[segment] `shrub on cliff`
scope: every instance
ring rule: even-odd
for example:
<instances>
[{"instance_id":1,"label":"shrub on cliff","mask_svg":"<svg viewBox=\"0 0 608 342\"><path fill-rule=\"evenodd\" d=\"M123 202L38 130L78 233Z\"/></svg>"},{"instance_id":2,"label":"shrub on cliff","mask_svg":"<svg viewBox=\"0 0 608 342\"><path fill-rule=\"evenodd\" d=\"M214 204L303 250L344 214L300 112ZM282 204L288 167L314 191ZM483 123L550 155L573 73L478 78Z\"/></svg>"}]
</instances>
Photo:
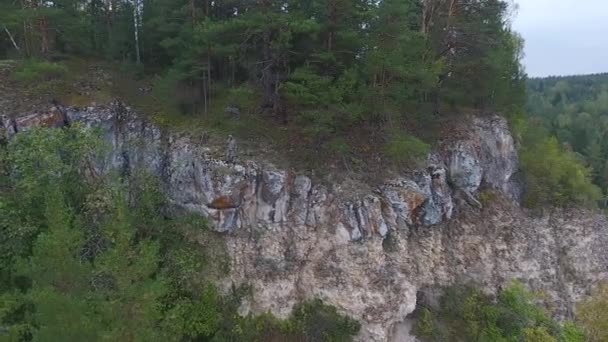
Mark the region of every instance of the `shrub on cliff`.
<instances>
[{"instance_id":1,"label":"shrub on cliff","mask_svg":"<svg viewBox=\"0 0 608 342\"><path fill-rule=\"evenodd\" d=\"M30 60L22 63L12 77L19 82L30 83L64 78L68 72L67 68L62 64L43 61Z\"/></svg>"},{"instance_id":2,"label":"shrub on cliff","mask_svg":"<svg viewBox=\"0 0 608 342\"><path fill-rule=\"evenodd\" d=\"M537 342L581 342L585 341L584 335L579 328L571 323L561 325L550 318L543 308L536 305L536 298L519 283L514 283L494 298L473 287L453 287L446 290L440 301L439 309L422 308L414 332L424 341L480 341L505 342L514 341Z\"/></svg>"},{"instance_id":3,"label":"shrub on cliff","mask_svg":"<svg viewBox=\"0 0 608 342\"><path fill-rule=\"evenodd\" d=\"M529 207L552 205L562 206L573 205L593 206L601 196L601 190L592 183L591 170L584 165L573 152L566 150L559 145L557 139L544 135L541 131L529 129L524 138L524 145L520 152L522 168L524 172L525 193L524 198L524 204Z\"/></svg>"},{"instance_id":4,"label":"shrub on cliff","mask_svg":"<svg viewBox=\"0 0 608 342\"><path fill-rule=\"evenodd\" d=\"M596 289L591 298L586 299L579 304L577 313L578 319L588 336L590 342L601 342L608 341L608 284L602 284Z\"/></svg>"},{"instance_id":5,"label":"shrub on cliff","mask_svg":"<svg viewBox=\"0 0 608 342\"><path fill-rule=\"evenodd\" d=\"M213 341L243 341L247 342L270 341L311 342L350 342L357 335L360 329L360 323L338 312L335 307L328 305L317 299L307 301L295 306L289 318L281 320L268 313L256 316L250 315L243 317L236 314L242 297L247 294L247 288L239 288L234 291L232 295L225 297L222 302L224 310L221 326L214 336Z\"/></svg>"},{"instance_id":6,"label":"shrub on cliff","mask_svg":"<svg viewBox=\"0 0 608 342\"><path fill-rule=\"evenodd\" d=\"M296 307L293 312L291 321L293 322L294 330L306 337L306 341L324 341L333 342L350 341L353 337L357 335L360 329L360 324L356 321L337 312L336 308L325 304L320 300L316 299L302 304Z\"/></svg>"},{"instance_id":7,"label":"shrub on cliff","mask_svg":"<svg viewBox=\"0 0 608 342\"><path fill-rule=\"evenodd\" d=\"M401 131L396 130L390 133L389 139L385 146L385 153L390 159L392 161L398 164L411 163L415 163L424 159L430 150L430 146L421 140L413 136Z\"/></svg>"}]
</instances>

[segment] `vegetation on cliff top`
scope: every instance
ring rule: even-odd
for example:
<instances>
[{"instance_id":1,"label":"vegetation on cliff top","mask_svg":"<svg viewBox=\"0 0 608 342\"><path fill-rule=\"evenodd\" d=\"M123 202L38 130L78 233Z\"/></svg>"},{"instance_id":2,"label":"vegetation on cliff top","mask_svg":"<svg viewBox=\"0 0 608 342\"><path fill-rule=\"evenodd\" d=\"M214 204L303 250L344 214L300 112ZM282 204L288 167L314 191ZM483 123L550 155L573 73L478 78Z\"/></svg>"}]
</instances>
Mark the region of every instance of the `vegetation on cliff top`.
<instances>
[{"instance_id":1,"label":"vegetation on cliff top","mask_svg":"<svg viewBox=\"0 0 608 342\"><path fill-rule=\"evenodd\" d=\"M115 78L113 86L134 105L141 104L164 123L188 120L188 126L202 126L241 136L269 137L286 153L294 151L293 161L318 159L321 154L336 162L346 169L355 168L366 160L375 160L368 165L386 165L393 161L400 165L417 158L426 148L419 139L428 143L437 135L443 121L452 114L493 111L510 112L524 104L524 76L519 63L522 40L510 30L508 19L511 10L504 0L449 1L437 0L311 0L218 1L202 0L54 0L50 1L3 2L0 6L0 55L60 61L69 57L104 59L116 70L120 64L127 65L118 76L134 73L141 81L133 83L123 77ZM37 70L45 75L51 65L47 63L41 69L31 66L19 72L18 79L33 79Z\"/></svg>"}]
</instances>

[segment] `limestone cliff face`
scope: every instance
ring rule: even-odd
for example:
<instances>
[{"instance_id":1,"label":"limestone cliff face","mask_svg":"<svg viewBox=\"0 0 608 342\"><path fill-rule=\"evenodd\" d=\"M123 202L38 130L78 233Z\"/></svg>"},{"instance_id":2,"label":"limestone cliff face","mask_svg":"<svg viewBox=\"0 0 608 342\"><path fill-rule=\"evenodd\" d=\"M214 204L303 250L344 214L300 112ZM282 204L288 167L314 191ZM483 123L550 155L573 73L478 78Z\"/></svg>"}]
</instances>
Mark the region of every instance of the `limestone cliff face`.
<instances>
[{"instance_id":1,"label":"limestone cliff face","mask_svg":"<svg viewBox=\"0 0 608 342\"><path fill-rule=\"evenodd\" d=\"M106 108L98 107L82 111L71 109L65 115L55 112L34 114L15 120L3 119L2 125L9 135L35 125L61 126L66 121L80 121L102 129L113 148L111 156L101 167L126 171L143 166L162 178L167 195L176 206L207 216L215 230L224 234L231 260L231 270L223 285L251 284L255 294L242 305L243 312L271 311L280 316L287 315L296 302L318 296L363 323L360 341L402 341L410 338L400 332L401 324L415 308L419 292L431 293L440 287L456 283L473 282L491 292L517 278L533 289L546 291L556 314L564 317L572 314L573 304L589 292L593 285L608 278L608 223L604 216L582 211L556 211L536 217L520 209L516 204L521 192L515 176L518 169L517 153L505 120L499 117L470 118L454 137L449 137L429 156L427 168L390 180L368 194L354 196L337 184L330 186L315 184L307 176L253 161L241 160L231 164L215 156L224 154L190 138L168 133L136 117L127 108L118 105ZM498 192L498 200L483 209L474 195L482 188Z\"/></svg>"}]
</instances>

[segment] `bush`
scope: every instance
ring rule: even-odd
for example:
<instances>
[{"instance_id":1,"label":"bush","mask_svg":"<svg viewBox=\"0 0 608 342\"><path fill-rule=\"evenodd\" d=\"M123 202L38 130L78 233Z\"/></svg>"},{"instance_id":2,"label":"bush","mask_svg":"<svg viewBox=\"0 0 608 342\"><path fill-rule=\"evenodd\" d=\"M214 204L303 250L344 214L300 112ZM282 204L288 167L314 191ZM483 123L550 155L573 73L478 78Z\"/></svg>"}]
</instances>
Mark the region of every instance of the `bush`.
<instances>
[{"instance_id":1,"label":"bush","mask_svg":"<svg viewBox=\"0 0 608 342\"><path fill-rule=\"evenodd\" d=\"M262 341L342 342L352 341L360 329L360 324L354 320L338 313L335 307L324 304L321 300L317 299L301 303L295 307L291 316L286 320L281 320L268 313L256 316L241 317L235 313L240 302L238 294L233 300L225 302L224 306L226 310L223 318L222 329L216 333L214 341L249 341L253 342Z\"/></svg>"},{"instance_id":2,"label":"bush","mask_svg":"<svg viewBox=\"0 0 608 342\"><path fill-rule=\"evenodd\" d=\"M523 148L521 152L521 164L524 172L525 188L524 204L529 207L548 205L564 206L570 204L592 206L602 196L599 188L592 183L590 170L581 163L572 152L566 151L559 146L557 139L552 138L543 138Z\"/></svg>"},{"instance_id":3,"label":"bush","mask_svg":"<svg viewBox=\"0 0 608 342\"><path fill-rule=\"evenodd\" d=\"M62 79L67 76L68 70L63 64L41 61L30 60L25 62L18 67L13 76L15 80L20 82L29 83L44 81L49 81L57 79Z\"/></svg>"},{"instance_id":4,"label":"bush","mask_svg":"<svg viewBox=\"0 0 608 342\"><path fill-rule=\"evenodd\" d=\"M485 189L481 191L480 191L478 197L479 195L479 200L484 207L485 207L496 201L498 199L498 195L494 190L490 189Z\"/></svg>"},{"instance_id":5,"label":"bush","mask_svg":"<svg viewBox=\"0 0 608 342\"><path fill-rule=\"evenodd\" d=\"M225 103L221 103L222 107L221 109L224 114L227 107L232 107L236 108L242 112L252 112L258 109L260 105L260 96L257 90L251 86L245 84L238 87L230 88L227 91L227 98Z\"/></svg>"},{"instance_id":6,"label":"bush","mask_svg":"<svg viewBox=\"0 0 608 342\"><path fill-rule=\"evenodd\" d=\"M580 303L578 307L578 319L584 330L587 334L590 342L608 341L608 284L602 284L593 293L592 297Z\"/></svg>"},{"instance_id":7,"label":"bush","mask_svg":"<svg viewBox=\"0 0 608 342\"><path fill-rule=\"evenodd\" d=\"M575 342L585 341L584 336L579 328L569 321L563 326L551 319L543 309L536 304L536 298L519 283L514 283L494 298L473 287L459 286L446 289L440 301L440 308L436 309L423 308L419 314L414 332L420 338L424 341L503 341L550 342L554 341Z\"/></svg>"},{"instance_id":8,"label":"bush","mask_svg":"<svg viewBox=\"0 0 608 342\"><path fill-rule=\"evenodd\" d=\"M392 132L390 138L385 147L385 154L393 161L397 163L407 163L416 162L426 157L430 150L430 146L419 139L403 132Z\"/></svg>"},{"instance_id":9,"label":"bush","mask_svg":"<svg viewBox=\"0 0 608 342\"><path fill-rule=\"evenodd\" d=\"M321 140L330 136L336 132L336 122L337 122L335 113L331 111L318 111L315 110L311 111L303 111L298 114L298 122L303 128L304 133L318 140Z\"/></svg>"},{"instance_id":10,"label":"bush","mask_svg":"<svg viewBox=\"0 0 608 342\"><path fill-rule=\"evenodd\" d=\"M302 304L296 307L292 315L291 322L292 326L295 326L295 331L305 336L306 341L325 341L330 342L351 341L353 337L357 335L360 329L360 324L354 320L338 313L335 307L324 304L321 300L317 299Z\"/></svg>"}]
</instances>

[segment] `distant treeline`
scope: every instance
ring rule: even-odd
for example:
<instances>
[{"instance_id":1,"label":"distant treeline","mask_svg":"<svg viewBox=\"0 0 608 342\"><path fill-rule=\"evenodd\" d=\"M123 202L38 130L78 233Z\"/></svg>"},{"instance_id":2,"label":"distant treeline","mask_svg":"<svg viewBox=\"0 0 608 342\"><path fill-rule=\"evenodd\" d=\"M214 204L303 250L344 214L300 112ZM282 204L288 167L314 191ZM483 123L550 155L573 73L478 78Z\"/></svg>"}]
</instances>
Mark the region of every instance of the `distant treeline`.
<instances>
[{"instance_id":1,"label":"distant treeline","mask_svg":"<svg viewBox=\"0 0 608 342\"><path fill-rule=\"evenodd\" d=\"M590 75L542 78L536 78L528 80L529 110L532 118L550 134L556 137L565 148L575 152L579 159L590 168L594 183L600 187L605 194L608 189L608 73Z\"/></svg>"}]
</instances>

